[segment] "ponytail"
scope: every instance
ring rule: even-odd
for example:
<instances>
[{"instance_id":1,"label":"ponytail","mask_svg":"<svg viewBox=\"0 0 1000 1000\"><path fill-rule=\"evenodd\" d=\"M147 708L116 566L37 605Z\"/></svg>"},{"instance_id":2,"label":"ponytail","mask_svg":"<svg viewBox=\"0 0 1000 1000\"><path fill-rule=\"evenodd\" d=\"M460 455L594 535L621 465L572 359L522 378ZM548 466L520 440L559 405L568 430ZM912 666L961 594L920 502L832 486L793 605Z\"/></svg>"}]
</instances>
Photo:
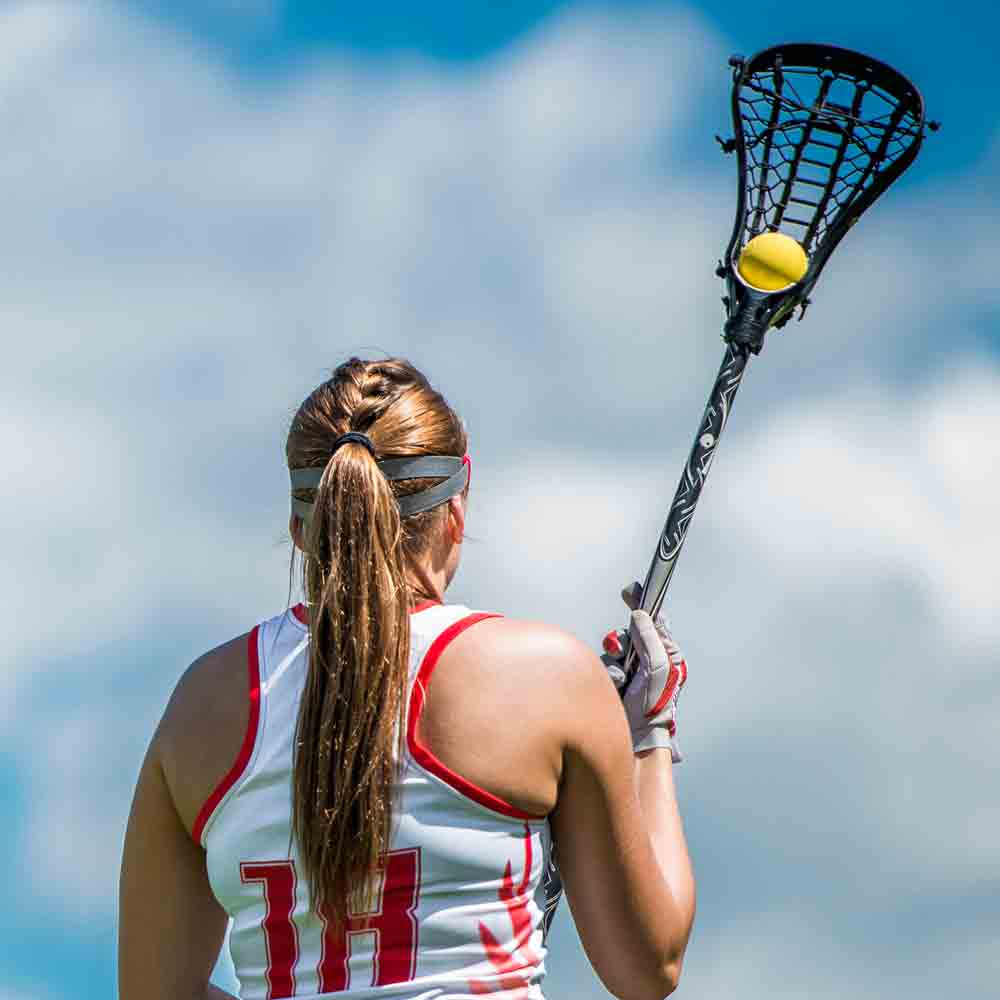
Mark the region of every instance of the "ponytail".
<instances>
[{"instance_id":1,"label":"ponytail","mask_svg":"<svg viewBox=\"0 0 1000 1000\"><path fill-rule=\"evenodd\" d=\"M444 482L436 468L427 478L390 482L374 457L465 456L468 439L458 417L418 370L402 359L364 361L354 358L343 364L300 405L289 431L285 454L293 476L308 469L307 482L293 486L293 512L302 517L302 504L309 504L302 582L310 615L309 665L298 714L292 782L292 830L309 884L313 910L342 925L351 912L371 911L382 857L390 847L394 785L404 742L410 643L410 599L436 596L421 591L417 572L408 584L407 571L417 568L441 526L442 508L425 509L405 499Z\"/></svg>"},{"instance_id":2,"label":"ponytail","mask_svg":"<svg viewBox=\"0 0 1000 1000\"><path fill-rule=\"evenodd\" d=\"M362 912L371 909L381 857L389 848L393 784L403 739L409 648L409 600L400 517L391 486L364 445L351 443L338 449L328 463L317 490L306 547L304 582L310 614L310 646L308 675L299 710L293 777L293 832L310 881L312 907L340 925L347 921L350 907Z\"/></svg>"}]
</instances>

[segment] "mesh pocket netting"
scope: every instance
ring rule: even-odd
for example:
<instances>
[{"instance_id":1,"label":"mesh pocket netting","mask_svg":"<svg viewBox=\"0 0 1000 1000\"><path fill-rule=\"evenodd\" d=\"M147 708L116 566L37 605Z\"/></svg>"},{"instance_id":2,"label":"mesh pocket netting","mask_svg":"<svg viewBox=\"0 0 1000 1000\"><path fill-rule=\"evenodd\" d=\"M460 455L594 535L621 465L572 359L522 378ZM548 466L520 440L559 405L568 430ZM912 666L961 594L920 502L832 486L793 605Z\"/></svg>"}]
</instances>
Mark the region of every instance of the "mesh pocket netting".
<instances>
[{"instance_id":1,"label":"mesh pocket netting","mask_svg":"<svg viewBox=\"0 0 1000 1000\"><path fill-rule=\"evenodd\" d=\"M735 138L723 143L724 150L738 153L739 179L737 212L726 261L730 273L741 248L755 236L766 231L780 231L798 240L809 256L809 269L791 297L800 303L817 278L829 254L858 218L915 158L924 136L925 122L922 96L907 78L885 64L850 50L810 44L788 44L767 49L747 61L735 56L732 107ZM788 303L778 311L787 316Z\"/></svg>"}]
</instances>

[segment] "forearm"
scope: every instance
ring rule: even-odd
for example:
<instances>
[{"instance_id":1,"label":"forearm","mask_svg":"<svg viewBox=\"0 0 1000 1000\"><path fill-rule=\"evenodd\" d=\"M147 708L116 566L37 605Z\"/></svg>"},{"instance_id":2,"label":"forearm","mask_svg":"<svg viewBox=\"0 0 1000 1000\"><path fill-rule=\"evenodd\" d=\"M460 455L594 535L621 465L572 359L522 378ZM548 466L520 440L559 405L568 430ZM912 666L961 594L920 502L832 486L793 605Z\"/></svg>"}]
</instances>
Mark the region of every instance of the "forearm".
<instances>
[{"instance_id":1,"label":"forearm","mask_svg":"<svg viewBox=\"0 0 1000 1000\"><path fill-rule=\"evenodd\" d=\"M686 946L695 914L695 882L675 794L670 751L659 749L638 754L635 758L635 779L637 792L645 823L659 866L677 905L680 934Z\"/></svg>"}]
</instances>

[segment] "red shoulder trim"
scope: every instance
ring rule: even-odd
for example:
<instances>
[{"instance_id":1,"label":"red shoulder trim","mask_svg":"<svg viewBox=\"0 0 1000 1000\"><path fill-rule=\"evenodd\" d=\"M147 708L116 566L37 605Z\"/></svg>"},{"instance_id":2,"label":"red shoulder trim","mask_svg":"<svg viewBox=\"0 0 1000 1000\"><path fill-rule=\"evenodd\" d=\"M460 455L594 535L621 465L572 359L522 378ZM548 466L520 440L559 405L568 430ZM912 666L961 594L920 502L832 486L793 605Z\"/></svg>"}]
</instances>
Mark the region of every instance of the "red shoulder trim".
<instances>
[{"instance_id":1,"label":"red shoulder trim","mask_svg":"<svg viewBox=\"0 0 1000 1000\"><path fill-rule=\"evenodd\" d=\"M540 820L546 818L525 812L469 781L449 768L426 748L417 738L417 726L424 707L431 677L440 657L448 645L465 630L483 620L502 616L488 613L476 613L464 617L447 628L434 640L424 657L414 682L408 707L407 730L407 743L410 754L420 766L471 800L503 815L524 820Z\"/></svg>"},{"instance_id":2,"label":"red shoulder trim","mask_svg":"<svg viewBox=\"0 0 1000 1000\"><path fill-rule=\"evenodd\" d=\"M426 600L413 606L410 610L411 614L420 612L428 609L432 607L441 606L441 602L437 600Z\"/></svg>"},{"instance_id":3,"label":"red shoulder trim","mask_svg":"<svg viewBox=\"0 0 1000 1000\"><path fill-rule=\"evenodd\" d=\"M247 726L242 745L236 760L229 772L225 775L202 806L192 828L192 838L201 845L205 826L223 798L243 774L249 762L254 746L258 727L260 707L260 673L258 647L259 625L253 628L249 635L248 648L249 709Z\"/></svg>"}]
</instances>

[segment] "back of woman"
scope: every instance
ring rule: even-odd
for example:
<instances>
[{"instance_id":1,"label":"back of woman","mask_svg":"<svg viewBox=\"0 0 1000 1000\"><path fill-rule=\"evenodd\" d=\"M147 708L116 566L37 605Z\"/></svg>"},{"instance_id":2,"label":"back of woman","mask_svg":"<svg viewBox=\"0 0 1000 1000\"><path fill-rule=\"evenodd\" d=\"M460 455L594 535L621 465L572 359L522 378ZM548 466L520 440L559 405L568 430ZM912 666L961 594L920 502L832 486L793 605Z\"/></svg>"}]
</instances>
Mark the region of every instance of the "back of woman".
<instances>
[{"instance_id":1,"label":"back of woman","mask_svg":"<svg viewBox=\"0 0 1000 1000\"><path fill-rule=\"evenodd\" d=\"M460 556L471 467L461 421L420 373L402 361L362 362L352 358L302 403L289 432L287 451L292 490L291 535L302 554L305 601L196 662L179 685L154 738L139 780L123 860L120 948L121 998L226 997L207 981L227 922L232 921L230 947L243 998L324 997L343 992L364 996L449 997L500 994L539 998L544 969L545 882L555 830L564 878L585 949L608 988L630 1000L655 1000L673 989L693 916L693 886L670 777L674 709L682 678L646 617L642 676L628 696L642 707L624 712L603 665L591 652L561 631L442 603Z\"/></svg>"},{"instance_id":2,"label":"back of woman","mask_svg":"<svg viewBox=\"0 0 1000 1000\"><path fill-rule=\"evenodd\" d=\"M308 665L309 636L303 611L281 615L252 630L247 653L259 697L245 770L208 803L193 832L206 849L208 876L215 896L233 919L230 948L244 998L322 995L348 989L354 994L492 993L511 989L536 990L543 971L541 879L549 852L549 824L457 775L416 737L431 672L452 639L484 618L462 607L429 605L412 612L406 742L393 796L394 823L387 851L383 854L372 901L358 900L343 924L312 911L302 861L289 839L291 812L289 777L293 760L295 724Z\"/></svg>"}]
</instances>

